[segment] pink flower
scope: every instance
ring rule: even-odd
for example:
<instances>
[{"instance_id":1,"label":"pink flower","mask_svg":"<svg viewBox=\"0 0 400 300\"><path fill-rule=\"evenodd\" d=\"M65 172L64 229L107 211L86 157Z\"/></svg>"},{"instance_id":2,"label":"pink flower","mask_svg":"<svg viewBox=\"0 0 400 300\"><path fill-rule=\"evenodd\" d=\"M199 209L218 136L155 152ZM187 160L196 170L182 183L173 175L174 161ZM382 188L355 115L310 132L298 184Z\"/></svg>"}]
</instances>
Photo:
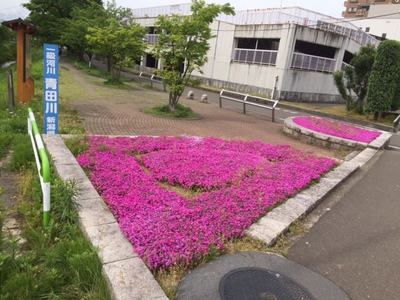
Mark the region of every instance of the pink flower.
<instances>
[{"instance_id":1,"label":"pink flower","mask_svg":"<svg viewBox=\"0 0 400 300\"><path fill-rule=\"evenodd\" d=\"M193 261L200 260L207 255L212 247L223 248L226 239L241 237L249 226L257 219L266 214L268 208L292 196L335 166L336 162L330 159L314 157L294 149L286 145L273 146L256 141L228 141L216 138L180 137L141 137L134 138L121 138L93 137L89 138L89 149L77 158L78 162L90 171L90 179L104 199L117 219L123 232L132 244L135 250L151 269L165 269L175 265L189 266ZM192 199L186 198L166 188L163 182L189 189L195 188L202 193Z\"/></svg>"}]
</instances>

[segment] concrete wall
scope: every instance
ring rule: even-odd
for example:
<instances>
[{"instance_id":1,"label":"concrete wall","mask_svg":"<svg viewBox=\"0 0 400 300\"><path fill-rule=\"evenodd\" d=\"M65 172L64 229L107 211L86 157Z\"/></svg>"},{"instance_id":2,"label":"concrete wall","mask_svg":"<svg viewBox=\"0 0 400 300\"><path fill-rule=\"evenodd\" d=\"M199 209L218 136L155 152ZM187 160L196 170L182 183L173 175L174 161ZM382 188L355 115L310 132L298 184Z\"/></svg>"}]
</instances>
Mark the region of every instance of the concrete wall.
<instances>
[{"instance_id":1,"label":"concrete wall","mask_svg":"<svg viewBox=\"0 0 400 300\"><path fill-rule=\"evenodd\" d=\"M213 29L219 36L212 40L208 63L203 68L204 74L193 73L194 77L201 78L208 85L244 92L250 92L270 96L275 84L275 78L278 77L276 95L281 99L290 101L325 102L343 102L333 82L333 74L302 70L291 69L291 62L296 40L324 45L336 48L335 58L337 61L335 69L340 70L345 50L354 53L359 50L360 45L351 40L337 34L292 24L262 25L245 25L237 26L216 21L213 25ZM276 66L269 66L256 64L232 62L233 51L235 38L276 38L280 39Z\"/></svg>"},{"instance_id":2,"label":"concrete wall","mask_svg":"<svg viewBox=\"0 0 400 300\"><path fill-rule=\"evenodd\" d=\"M392 39L400 41L400 19L361 19L352 21L352 23L360 28L365 31L368 26L370 28L368 33L377 36L381 37L385 33L387 39Z\"/></svg>"},{"instance_id":3,"label":"concrete wall","mask_svg":"<svg viewBox=\"0 0 400 300\"><path fill-rule=\"evenodd\" d=\"M333 74L313 71L290 69L296 40L328 46L336 49L335 57L336 61L335 69L340 71L344 54L346 50L352 53L359 51L360 45L353 41L338 34L290 23L279 24L249 25L237 25L216 20L211 26L213 32L216 36L209 41L210 49L207 56L208 61L202 68L202 72L193 72L193 77L200 78L209 85L241 92L257 93L269 97L278 78L275 95L279 99L291 101L305 101L314 102L318 101L329 102L343 102L333 82ZM234 62L232 61L236 38L271 38L280 40L276 64L275 66ZM140 24L147 26L153 26L155 19L151 18L137 19Z\"/></svg>"}]
</instances>

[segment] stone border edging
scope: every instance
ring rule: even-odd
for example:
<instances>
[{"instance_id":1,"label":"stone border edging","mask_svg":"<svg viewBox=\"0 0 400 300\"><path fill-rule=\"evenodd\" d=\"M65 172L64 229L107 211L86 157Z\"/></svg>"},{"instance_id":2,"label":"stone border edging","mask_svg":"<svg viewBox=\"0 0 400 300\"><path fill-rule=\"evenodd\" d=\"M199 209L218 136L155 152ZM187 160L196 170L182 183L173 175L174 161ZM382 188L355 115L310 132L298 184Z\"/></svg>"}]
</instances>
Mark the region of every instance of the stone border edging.
<instances>
[{"instance_id":1,"label":"stone border edging","mask_svg":"<svg viewBox=\"0 0 400 300\"><path fill-rule=\"evenodd\" d=\"M289 117L284 120L284 132L294 137L304 141L308 143L312 143L322 147L327 147L333 149L349 151L350 150L362 150L367 148L380 149L386 148L388 146L392 133L387 132L374 129L373 130L381 132L381 135L370 143L366 143L338 137L326 134L309 129L294 123L293 119L297 117ZM357 125L358 128L363 126Z\"/></svg>"},{"instance_id":2,"label":"stone border edging","mask_svg":"<svg viewBox=\"0 0 400 300\"><path fill-rule=\"evenodd\" d=\"M278 107L288 109L295 110L299 112L304 112L312 115L316 115L320 117L333 119L347 123L357 124L358 126L374 128L374 129L389 132L393 132L394 128L391 126L381 124L367 121L354 118L350 117L346 117L337 115L334 115L318 111L319 110L314 110L296 106L292 106L289 104L284 104L280 102L279 101ZM313 102L310 102L306 104L313 104Z\"/></svg>"},{"instance_id":3,"label":"stone border edging","mask_svg":"<svg viewBox=\"0 0 400 300\"><path fill-rule=\"evenodd\" d=\"M52 164L60 178L66 181L71 180L75 181L80 192L76 200L79 205L79 211L80 225L82 230L93 246L97 247L100 250L98 254L103 266L103 273L107 279L112 298L118 300L140 300L145 299L164 300L168 299L163 291L147 267L139 256L133 251L133 247L129 241L123 235L116 220L102 199L92 185L73 155L65 145L61 135L43 135L43 139L52 158Z\"/></svg>"},{"instance_id":4,"label":"stone border edging","mask_svg":"<svg viewBox=\"0 0 400 300\"><path fill-rule=\"evenodd\" d=\"M359 154L350 160L344 162L326 175L320 179L319 183L314 185L291 198L281 205L271 211L257 222L252 224L247 231L250 236L262 240L270 246L274 245L280 235L284 234L295 221L302 218L312 210L343 182L363 165L367 163L379 150L385 148L388 144L392 135L384 132L379 138L375 139L374 145L365 149Z\"/></svg>"}]
</instances>

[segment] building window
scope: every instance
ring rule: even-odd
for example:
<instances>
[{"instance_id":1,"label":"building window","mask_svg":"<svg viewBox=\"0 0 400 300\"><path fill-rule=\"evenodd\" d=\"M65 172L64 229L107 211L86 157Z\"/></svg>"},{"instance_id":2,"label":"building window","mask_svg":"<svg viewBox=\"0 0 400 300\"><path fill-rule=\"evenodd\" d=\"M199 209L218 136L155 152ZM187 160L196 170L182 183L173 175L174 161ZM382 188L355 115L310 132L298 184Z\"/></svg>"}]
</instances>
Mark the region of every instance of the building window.
<instances>
[{"instance_id":1,"label":"building window","mask_svg":"<svg viewBox=\"0 0 400 300\"><path fill-rule=\"evenodd\" d=\"M370 32L370 27L366 27L365 32Z\"/></svg>"},{"instance_id":2,"label":"building window","mask_svg":"<svg viewBox=\"0 0 400 300\"><path fill-rule=\"evenodd\" d=\"M350 7L348 10L349 13L355 13L357 10L357 8L355 7Z\"/></svg>"},{"instance_id":3,"label":"building window","mask_svg":"<svg viewBox=\"0 0 400 300\"><path fill-rule=\"evenodd\" d=\"M236 40L237 46L234 50L233 57L233 61L236 62L267 65L276 65L277 54L279 46L279 39L264 39L244 38L240 38Z\"/></svg>"},{"instance_id":4,"label":"building window","mask_svg":"<svg viewBox=\"0 0 400 300\"><path fill-rule=\"evenodd\" d=\"M385 33L382 34L382 39L386 39L387 34Z\"/></svg>"}]
</instances>

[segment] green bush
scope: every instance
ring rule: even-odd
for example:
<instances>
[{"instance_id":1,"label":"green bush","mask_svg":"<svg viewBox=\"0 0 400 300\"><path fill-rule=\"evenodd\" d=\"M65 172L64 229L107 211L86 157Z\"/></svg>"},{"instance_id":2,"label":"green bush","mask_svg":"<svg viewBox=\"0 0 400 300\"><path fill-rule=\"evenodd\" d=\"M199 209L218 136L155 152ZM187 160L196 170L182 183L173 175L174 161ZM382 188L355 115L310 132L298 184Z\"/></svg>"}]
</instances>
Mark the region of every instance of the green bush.
<instances>
[{"instance_id":1,"label":"green bush","mask_svg":"<svg viewBox=\"0 0 400 300\"><path fill-rule=\"evenodd\" d=\"M178 103L176 107L175 111L171 111L169 105L157 106L158 107L148 108L144 108L143 112L169 118L187 118L189 119L198 118L198 115L195 114L190 107L186 107Z\"/></svg>"}]
</instances>

